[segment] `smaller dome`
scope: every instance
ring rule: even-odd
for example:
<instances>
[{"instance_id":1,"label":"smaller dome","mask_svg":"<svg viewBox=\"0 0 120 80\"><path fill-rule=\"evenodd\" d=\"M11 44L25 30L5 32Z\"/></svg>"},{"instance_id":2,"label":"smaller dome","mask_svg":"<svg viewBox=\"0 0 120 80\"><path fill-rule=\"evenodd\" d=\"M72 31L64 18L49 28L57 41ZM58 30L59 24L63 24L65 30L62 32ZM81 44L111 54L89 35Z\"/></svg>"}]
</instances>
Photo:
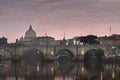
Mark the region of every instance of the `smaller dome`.
<instances>
[{"instance_id":1,"label":"smaller dome","mask_svg":"<svg viewBox=\"0 0 120 80\"><path fill-rule=\"evenodd\" d=\"M30 26L26 33L25 34L25 38L35 38L36 36L36 32L33 30L31 24Z\"/></svg>"}]
</instances>

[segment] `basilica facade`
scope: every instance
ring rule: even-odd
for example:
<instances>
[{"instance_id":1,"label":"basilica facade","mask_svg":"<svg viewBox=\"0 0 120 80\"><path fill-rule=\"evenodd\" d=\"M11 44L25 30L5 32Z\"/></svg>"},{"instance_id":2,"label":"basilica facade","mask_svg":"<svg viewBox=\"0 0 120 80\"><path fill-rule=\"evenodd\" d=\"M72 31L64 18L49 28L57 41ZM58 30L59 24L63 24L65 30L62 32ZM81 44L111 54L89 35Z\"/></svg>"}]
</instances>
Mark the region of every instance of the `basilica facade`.
<instances>
[{"instance_id":1,"label":"basilica facade","mask_svg":"<svg viewBox=\"0 0 120 80\"><path fill-rule=\"evenodd\" d=\"M55 39L53 37L47 36L47 34L44 36L39 37L39 35L37 38L37 35L35 31L33 29L31 25L30 25L28 30L25 32L25 36L24 37L22 36L18 42L22 44L30 46L31 44L32 46L39 45L45 45L47 44L45 43L50 44L54 43Z\"/></svg>"}]
</instances>

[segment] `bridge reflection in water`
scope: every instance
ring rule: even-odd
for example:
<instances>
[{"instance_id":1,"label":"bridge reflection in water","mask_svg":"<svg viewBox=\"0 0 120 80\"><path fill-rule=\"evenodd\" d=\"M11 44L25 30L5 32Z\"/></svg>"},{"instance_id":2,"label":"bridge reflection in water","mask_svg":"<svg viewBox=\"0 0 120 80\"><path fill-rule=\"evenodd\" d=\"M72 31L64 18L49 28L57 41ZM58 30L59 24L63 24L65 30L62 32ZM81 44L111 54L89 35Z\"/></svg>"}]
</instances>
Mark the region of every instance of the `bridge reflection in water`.
<instances>
[{"instance_id":1,"label":"bridge reflection in water","mask_svg":"<svg viewBox=\"0 0 120 80\"><path fill-rule=\"evenodd\" d=\"M8 67L4 66L6 67L0 67L0 80L120 80L120 64L106 64L97 66L95 65L84 65L84 63L80 62L75 63L65 62L58 62L46 63L42 63L38 61L34 61L25 63L24 62L20 63L12 63L9 61L4 61L3 63L3 61L0 63L4 64L8 64Z\"/></svg>"}]
</instances>

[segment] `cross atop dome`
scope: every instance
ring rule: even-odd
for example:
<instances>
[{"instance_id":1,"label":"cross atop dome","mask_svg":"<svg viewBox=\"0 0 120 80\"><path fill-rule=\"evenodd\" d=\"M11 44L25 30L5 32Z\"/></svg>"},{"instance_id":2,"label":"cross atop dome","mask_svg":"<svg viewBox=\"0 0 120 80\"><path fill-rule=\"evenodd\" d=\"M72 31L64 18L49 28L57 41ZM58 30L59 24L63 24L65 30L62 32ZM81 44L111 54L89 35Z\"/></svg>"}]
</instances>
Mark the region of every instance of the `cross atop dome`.
<instances>
[{"instance_id":1,"label":"cross atop dome","mask_svg":"<svg viewBox=\"0 0 120 80\"><path fill-rule=\"evenodd\" d=\"M32 27L30 23L29 29L32 29Z\"/></svg>"}]
</instances>

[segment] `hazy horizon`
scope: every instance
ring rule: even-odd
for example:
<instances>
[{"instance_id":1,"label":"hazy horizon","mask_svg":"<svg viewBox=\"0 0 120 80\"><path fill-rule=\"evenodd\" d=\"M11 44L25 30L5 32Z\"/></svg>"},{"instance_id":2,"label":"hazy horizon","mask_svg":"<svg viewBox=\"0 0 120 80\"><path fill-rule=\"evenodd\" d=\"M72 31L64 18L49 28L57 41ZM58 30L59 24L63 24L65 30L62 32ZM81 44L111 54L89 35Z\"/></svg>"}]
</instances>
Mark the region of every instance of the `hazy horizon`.
<instances>
[{"instance_id":1,"label":"hazy horizon","mask_svg":"<svg viewBox=\"0 0 120 80\"><path fill-rule=\"evenodd\" d=\"M35 37L42 37L47 35L47 36L55 38L55 40L63 40L64 37L64 35L66 39L71 39L75 37L86 36L90 35L94 35L98 37L109 36L113 35L115 33L109 33L109 35L102 35L90 34L82 34L70 36L71 37L66 36L66 33L63 33L61 38L56 38L56 36L52 36L47 33L47 32L43 35L37 35L37 32L36 34L37 36ZM21 37L25 37L25 33L27 32L24 32L24 35L20 36L19 38L14 39L14 41L12 42L11 42L7 36L1 36L1 38L4 37L8 39L8 43L12 43L15 42L16 40L16 39L20 40ZM31 25L33 30L36 32L33 28L34 27L30 24ZM109 32L110 30L111 26L110 28L109 26ZM28 29L26 31L30 28L28 26ZM118 33L118 35L119 35L119 34Z\"/></svg>"},{"instance_id":2,"label":"hazy horizon","mask_svg":"<svg viewBox=\"0 0 120 80\"><path fill-rule=\"evenodd\" d=\"M21 38L19 37L24 36L25 33L28 29L30 25L31 24L33 28L36 32L37 36L44 36L46 32L48 35L49 36L53 37L56 39L63 39L64 34L65 32L66 36L67 39L72 38L75 36L79 36L84 35L82 36L90 35L94 35L101 36L110 35L109 27L110 28L111 26L111 33L114 34L120 34L120 1L118 0L0 0L0 37L4 36L8 38L8 42L15 42L15 40Z\"/></svg>"}]
</instances>

